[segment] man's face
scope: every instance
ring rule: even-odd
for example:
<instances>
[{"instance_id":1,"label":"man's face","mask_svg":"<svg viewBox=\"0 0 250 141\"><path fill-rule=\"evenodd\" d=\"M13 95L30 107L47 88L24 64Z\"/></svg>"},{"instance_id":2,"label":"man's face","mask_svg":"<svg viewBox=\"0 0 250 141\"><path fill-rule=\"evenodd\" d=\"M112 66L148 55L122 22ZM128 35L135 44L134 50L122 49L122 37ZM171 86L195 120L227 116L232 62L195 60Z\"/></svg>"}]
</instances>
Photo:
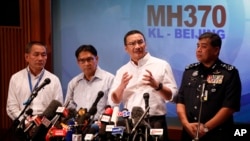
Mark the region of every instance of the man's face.
<instances>
[{"instance_id":1,"label":"man's face","mask_svg":"<svg viewBox=\"0 0 250 141\"><path fill-rule=\"evenodd\" d=\"M219 54L219 47L215 47L211 46L210 41L210 39L208 38L204 38L200 40L199 40L197 44L196 55L197 60L202 63L206 64L210 64L211 63L215 60L216 60Z\"/></svg>"},{"instance_id":2,"label":"man's face","mask_svg":"<svg viewBox=\"0 0 250 141\"><path fill-rule=\"evenodd\" d=\"M81 53L80 51L77 61L78 61L78 65L84 74L88 76L93 76L95 73L97 67L98 61L98 57L93 55L94 54L90 54L92 53L88 51L82 51Z\"/></svg>"},{"instance_id":3,"label":"man's face","mask_svg":"<svg viewBox=\"0 0 250 141\"><path fill-rule=\"evenodd\" d=\"M134 34L127 36L126 41L125 49L130 56L131 59L136 62L145 56L146 52L146 44L144 39L142 35L137 33L135 34Z\"/></svg>"},{"instance_id":4,"label":"man's face","mask_svg":"<svg viewBox=\"0 0 250 141\"><path fill-rule=\"evenodd\" d=\"M30 66L31 71L36 72L38 72L43 69L46 63L47 59L47 55L46 48L44 46L40 45L33 45L30 51L30 53L25 53L25 58L26 62L30 63L29 64L29 68Z\"/></svg>"}]
</instances>

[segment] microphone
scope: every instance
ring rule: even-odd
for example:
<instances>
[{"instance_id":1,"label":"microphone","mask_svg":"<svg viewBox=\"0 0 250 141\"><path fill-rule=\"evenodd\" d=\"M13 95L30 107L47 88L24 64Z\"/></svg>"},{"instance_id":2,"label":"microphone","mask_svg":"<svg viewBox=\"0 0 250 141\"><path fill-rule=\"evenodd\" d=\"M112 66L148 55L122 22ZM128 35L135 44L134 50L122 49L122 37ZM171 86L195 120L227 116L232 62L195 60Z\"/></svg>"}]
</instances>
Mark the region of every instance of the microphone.
<instances>
[{"instance_id":1,"label":"microphone","mask_svg":"<svg viewBox=\"0 0 250 141\"><path fill-rule=\"evenodd\" d=\"M149 110L149 106L146 110L139 119L138 121L137 118L139 117L136 117L137 122L136 123L131 132L131 134L133 134L141 123L148 112ZM133 107L132 112L132 116L133 118L134 109L136 109L135 111L137 111L141 112L140 108L141 110L142 108L141 107ZM144 121L143 124L144 122L144 126L145 125L149 128L151 128L149 124ZM138 111L137 109L138 108Z\"/></svg>"},{"instance_id":2,"label":"microphone","mask_svg":"<svg viewBox=\"0 0 250 141\"><path fill-rule=\"evenodd\" d=\"M100 100L104 95L104 92L103 91L99 91L95 101L94 102L89 110L89 113L92 117L91 121L92 120L93 122L94 118L95 113L96 115L97 109L97 105Z\"/></svg>"},{"instance_id":3,"label":"microphone","mask_svg":"<svg viewBox=\"0 0 250 141\"><path fill-rule=\"evenodd\" d=\"M31 121L29 120L32 115L33 111L33 110L29 108L25 113L23 116L23 118L18 124L16 129L15 130L15 134L21 138L25 137L26 136L25 133L24 129L26 125L25 124L25 120Z\"/></svg>"},{"instance_id":4,"label":"microphone","mask_svg":"<svg viewBox=\"0 0 250 141\"><path fill-rule=\"evenodd\" d=\"M37 95L39 90L40 91L45 85L46 85L50 83L52 81L48 78L46 78L42 84L38 87L37 87L32 91L31 95L27 101L22 104L28 106L33 100Z\"/></svg>"},{"instance_id":5,"label":"microphone","mask_svg":"<svg viewBox=\"0 0 250 141\"><path fill-rule=\"evenodd\" d=\"M100 129L99 131L99 135L101 139L106 140L107 136L106 131L107 126L110 122L113 111L113 110L110 105L107 105L103 114L102 114L100 119L101 123Z\"/></svg>"},{"instance_id":6,"label":"microphone","mask_svg":"<svg viewBox=\"0 0 250 141\"><path fill-rule=\"evenodd\" d=\"M129 134L130 134L131 130L130 131L131 124L131 120L129 120L129 116L131 115L131 111L130 113L127 108L122 108L124 109L120 112L118 114L119 117L122 117L122 120L118 120L117 126L121 125L124 126L125 126L126 133ZM139 119L138 117L137 119Z\"/></svg>"},{"instance_id":7,"label":"microphone","mask_svg":"<svg viewBox=\"0 0 250 141\"><path fill-rule=\"evenodd\" d=\"M101 98L104 96L104 92L103 91L99 91L96 99L92 105L91 107L96 107Z\"/></svg>"},{"instance_id":8,"label":"microphone","mask_svg":"<svg viewBox=\"0 0 250 141\"><path fill-rule=\"evenodd\" d=\"M154 137L155 139L153 140L157 141L160 140L164 140L163 137L163 129L161 123L158 121L157 121L153 124L153 128L151 129L150 130L150 135Z\"/></svg>"},{"instance_id":9,"label":"microphone","mask_svg":"<svg viewBox=\"0 0 250 141\"><path fill-rule=\"evenodd\" d=\"M35 88L32 94L37 94L43 87L51 82L52 81L48 78L46 78L42 84L38 87Z\"/></svg>"},{"instance_id":10,"label":"microphone","mask_svg":"<svg viewBox=\"0 0 250 141\"><path fill-rule=\"evenodd\" d=\"M27 116L32 116L33 110L29 108L25 113Z\"/></svg>"},{"instance_id":11,"label":"microphone","mask_svg":"<svg viewBox=\"0 0 250 141\"><path fill-rule=\"evenodd\" d=\"M97 136L96 135L99 131L99 126L96 124L92 124L88 132L85 136L84 140L86 141L90 141L95 140L93 139Z\"/></svg>"},{"instance_id":12,"label":"microphone","mask_svg":"<svg viewBox=\"0 0 250 141\"><path fill-rule=\"evenodd\" d=\"M116 137L115 138L114 140L118 140L122 138L123 138L123 134L124 128L123 126L115 126L117 127L113 127L112 130L112 135Z\"/></svg>"},{"instance_id":13,"label":"microphone","mask_svg":"<svg viewBox=\"0 0 250 141\"><path fill-rule=\"evenodd\" d=\"M32 129L35 125L38 126L40 125L42 121L40 120L42 120L40 116L36 115L37 116L32 117L32 120L30 124L24 129L24 133L31 131L29 130Z\"/></svg>"},{"instance_id":14,"label":"microphone","mask_svg":"<svg viewBox=\"0 0 250 141\"><path fill-rule=\"evenodd\" d=\"M126 133L129 134L130 134L131 130L130 128L129 119L128 119L130 115L130 112L128 112L128 109L124 108L122 112L123 113L123 117L125 121L125 125Z\"/></svg>"},{"instance_id":15,"label":"microphone","mask_svg":"<svg viewBox=\"0 0 250 141\"><path fill-rule=\"evenodd\" d=\"M41 124L35 128L34 127L34 131L31 136L33 138L31 139L37 141L41 140L44 140L47 133L49 129L50 124L51 126L51 121L56 114L56 112L57 108L61 106L61 103L60 102L56 100L52 100L48 107L45 110L42 114L41 117L43 117L41 121Z\"/></svg>"},{"instance_id":16,"label":"microphone","mask_svg":"<svg viewBox=\"0 0 250 141\"><path fill-rule=\"evenodd\" d=\"M113 109L109 106L108 108L107 105L104 112L101 116L100 121L106 123L110 123L111 118L113 111Z\"/></svg>"},{"instance_id":17,"label":"microphone","mask_svg":"<svg viewBox=\"0 0 250 141\"><path fill-rule=\"evenodd\" d=\"M111 122L113 122L115 126L117 126L118 116L119 111L119 107L118 106L114 106L113 109L112 117L111 118Z\"/></svg>"},{"instance_id":18,"label":"microphone","mask_svg":"<svg viewBox=\"0 0 250 141\"><path fill-rule=\"evenodd\" d=\"M142 108L143 107L138 106L134 106L132 109L131 116L133 124L135 125L143 114L144 112Z\"/></svg>"},{"instance_id":19,"label":"microphone","mask_svg":"<svg viewBox=\"0 0 250 141\"><path fill-rule=\"evenodd\" d=\"M144 93L143 97L145 101L145 108L146 110L148 106L149 108L149 93Z\"/></svg>"},{"instance_id":20,"label":"microphone","mask_svg":"<svg viewBox=\"0 0 250 141\"><path fill-rule=\"evenodd\" d=\"M83 108L81 107L76 113L75 119L76 119L82 116L87 113L87 108Z\"/></svg>"},{"instance_id":21,"label":"microphone","mask_svg":"<svg viewBox=\"0 0 250 141\"><path fill-rule=\"evenodd\" d=\"M51 127L46 135L45 140L48 141L58 140L64 138L65 138L66 134L67 134L67 130L63 128L61 129L62 128Z\"/></svg>"}]
</instances>

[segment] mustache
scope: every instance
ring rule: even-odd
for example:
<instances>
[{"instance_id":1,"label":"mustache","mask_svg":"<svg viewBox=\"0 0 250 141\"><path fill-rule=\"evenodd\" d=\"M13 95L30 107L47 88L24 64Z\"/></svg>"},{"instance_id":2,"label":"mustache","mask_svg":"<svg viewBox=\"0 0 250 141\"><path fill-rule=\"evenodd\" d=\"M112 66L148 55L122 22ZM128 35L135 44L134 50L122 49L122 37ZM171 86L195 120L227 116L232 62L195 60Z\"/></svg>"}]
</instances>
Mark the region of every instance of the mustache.
<instances>
[{"instance_id":1,"label":"mustache","mask_svg":"<svg viewBox=\"0 0 250 141\"><path fill-rule=\"evenodd\" d=\"M134 52L143 52L145 50L142 48L138 48L134 49Z\"/></svg>"}]
</instances>

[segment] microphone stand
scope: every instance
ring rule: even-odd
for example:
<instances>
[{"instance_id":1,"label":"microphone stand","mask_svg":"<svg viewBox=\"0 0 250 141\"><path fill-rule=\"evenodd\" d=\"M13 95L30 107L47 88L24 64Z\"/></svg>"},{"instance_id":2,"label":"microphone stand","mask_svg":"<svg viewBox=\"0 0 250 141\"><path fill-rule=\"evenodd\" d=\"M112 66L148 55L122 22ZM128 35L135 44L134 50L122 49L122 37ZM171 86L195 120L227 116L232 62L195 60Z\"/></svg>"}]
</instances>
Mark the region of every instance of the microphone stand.
<instances>
[{"instance_id":1,"label":"microphone stand","mask_svg":"<svg viewBox=\"0 0 250 141\"><path fill-rule=\"evenodd\" d=\"M145 107L145 109L149 109L146 111L146 115L145 119L148 124L149 124L149 110L150 108L148 104L146 104ZM145 141L148 141L148 127L146 127L145 130Z\"/></svg>"},{"instance_id":2,"label":"microphone stand","mask_svg":"<svg viewBox=\"0 0 250 141\"><path fill-rule=\"evenodd\" d=\"M207 89L205 92L205 83L203 83L202 86L202 88L200 100L200 105L198 119L198 127L196 132L196 136L195 137L192 141L199 141L199 137L200 125L201 124L200 121L202 109L202 107L204 100L203 100L205 95L207 94Z\"/></svg>"},{"instance_id":3,"label":"microphone stand","mask_svg":"<svg viewBox=\"0 0 250 141\"><path fill-rule=\"evenodd\" d=\"M15 118L10 128L9 127L9 131L6 133L8 134L12 132L16 132L18 131L18 135L19 134L21 130L18 130L17 130L19 126L23 126L25 125L24 121L25 123L25 117L20 121L19 122L19 118L24 114L26 110L37 95L38 93L38 91L36 91L34 92L36 93L32 92L28 100L24 103L25 107L24 108L18 116L19 117ZM21 133L24 134L24 132ZM8 136L7 134L6 138Z\"/></svg>"}]
</instances>

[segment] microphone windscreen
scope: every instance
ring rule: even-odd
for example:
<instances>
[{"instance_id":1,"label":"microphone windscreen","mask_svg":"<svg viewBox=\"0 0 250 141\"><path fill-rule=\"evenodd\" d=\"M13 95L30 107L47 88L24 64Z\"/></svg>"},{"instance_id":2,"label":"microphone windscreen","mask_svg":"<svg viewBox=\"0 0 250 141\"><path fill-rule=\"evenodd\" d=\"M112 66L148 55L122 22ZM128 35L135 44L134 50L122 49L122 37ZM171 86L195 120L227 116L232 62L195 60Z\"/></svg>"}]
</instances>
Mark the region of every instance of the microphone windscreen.
<instances>
[{"instance_id":1,"label":"microphone windscreen","mask_svg":"<svg viewBox=\"0 0 250 141\"><path fill-rule=\"evenodd\" d=\"M29 108L25 113L26 115L31 116L33 112L33 110Z\"/></svg>"},{"instance_id":2,"label":"microphone windscreen","mask_svg":"<svg viewBox=\"0 0 250 141\"><path fill-rule=\"evenodd\" d=\"M131 117L133 120L133 122L135 125L144 113L143 109L141 108L143 107L136 106L132 108Z\"/></svg>"},{"instance_id":3,"label":"microphone windscreen","mask_svg":"<svg viewBox=\"0 0 250 141\"><path fill-rule=\"evenodd\" d=\"M52 100L51 102L42 114L41 116L45 116L48 120L50 120L56 115L56 111L58 107L62 106L62 105L59 101L55 100Z\"/></svg>"},{"instance_id":4,"label":"microphone windscreen","mask_svg":"<svg viewBox=\"0 0 250 141\"><path fill-rule=\"evenodd\" d=\"M51 122L50 124L50 120L52 120L56 114L56 111L58 107L62 106L62 105L59 101L55 100L52 100L51 102L42 114L41 116L43 117L42 122L43 123L38 126L39 127L34 128L34 131L31 136L32 138L30 139L38 141L43 140L44 140L45 137L49 128L50 128ZM44 119L46 120L43 120Z\"/></svg>"},{"instance_id":5,"label":"microphone windscreen","mask_svg":"<svg viewBox=\"0 0 250 141\"><path fill-rule=\"evenodd\" d=\"M143 96L144 99L149 99L149 93L144 93Z\"/></svg>"},{"instance_id":6,"label":"microphone windscreen","mask_svg":"<svg viewBox=\"0 0 250 141\"><path fill-rule=\"evenodd\" d=\"M81 116L87 113L87 108L83 108L81 107L77 112L78 115Z\"/></svg>"},{"instance_id":7,"label":"microphone windscreen","mask_svg":"<svg viewBox=\"0 0 250 141\"><path fill-rule=\"evenodd\" d=\"M109 107L105 109L104 114L112 116L113 110L111 107Z\"/></svg>"},{"instance_id":8,"label":"microphone windscreen","mask_svg":"<svg viewBox=\"0 0 250 141\"><path fill-rule=\"evenodd\" d=\"M49 84L51 82L50 78L46 78L44 81L45 84Z\"/></svg>"},{"instance_id":9,"label":"microphone windscreen","mask_svg":"<svg viewBox=\"0 0 250 141\"><path fill-rule=\"evenodd\" d=\"M103 91L99 91L98 94L99 99L100 98L104 96L104 92Z\"/></svg>"},{"instance_id":10,"label":"microphone windscreen","mask_svg":"<svg viewBox=\"0 0 250 141\"><path fill-rule=\"evenodd\" d=\"M85 113L84 115L80 116L76 119L77 124L81 125L85 125L87 123L91 116L89 113Z\"/></svg>"}]
</instances>

